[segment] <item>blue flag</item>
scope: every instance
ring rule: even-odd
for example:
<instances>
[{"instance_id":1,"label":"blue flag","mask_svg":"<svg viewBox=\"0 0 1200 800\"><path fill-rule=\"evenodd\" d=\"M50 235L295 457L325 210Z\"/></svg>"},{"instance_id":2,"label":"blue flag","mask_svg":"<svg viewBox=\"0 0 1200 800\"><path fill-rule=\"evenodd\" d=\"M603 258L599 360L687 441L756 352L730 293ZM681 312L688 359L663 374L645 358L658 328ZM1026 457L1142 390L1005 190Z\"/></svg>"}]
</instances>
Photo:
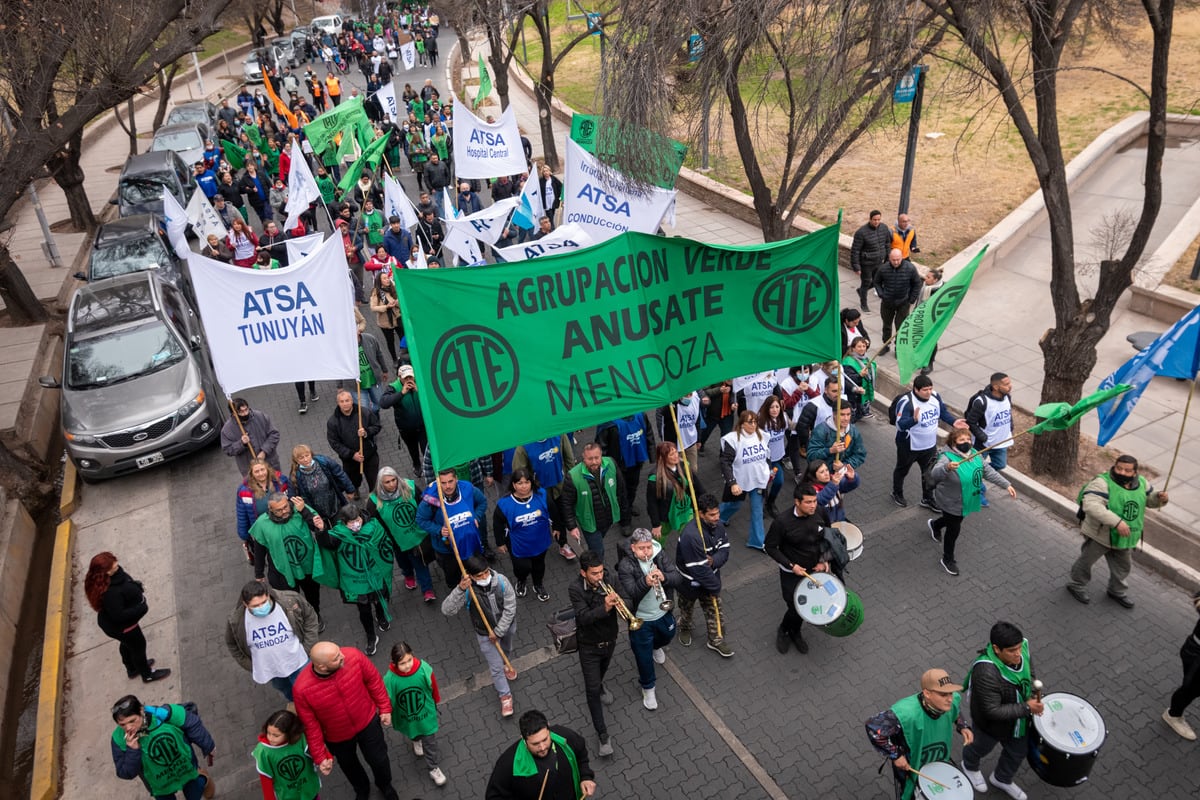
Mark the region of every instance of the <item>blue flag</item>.
<instances>
[{"instance_id":1,"label":"blue flag","mask_svg":"<svg viewBox=\"0 0 1200 800\"><path fill-rule=\"evenodd\" d=\"M1152 378L1158 376L1194 380L1200 367L1200 306L1197 306L1174 325L1100 383L1099 389L1106 389L1118 384L1130 384L1132 389L1098 408L1099 428L1097 443L1102 446L1111 440L1129 415Z\"/></svg>"},{"instance_id":2,"label":"blue flag","mask_svg":"<svg viewBox=\"0 0 1200 800\"><path fill-rule=\"evenodd\" d=\"M524 192L521 196L521 204L513 211L512 222L519 227L526 230L532 229L536 227L536 222L531 203L528 196Z\"/></svg>"}]
</instances>

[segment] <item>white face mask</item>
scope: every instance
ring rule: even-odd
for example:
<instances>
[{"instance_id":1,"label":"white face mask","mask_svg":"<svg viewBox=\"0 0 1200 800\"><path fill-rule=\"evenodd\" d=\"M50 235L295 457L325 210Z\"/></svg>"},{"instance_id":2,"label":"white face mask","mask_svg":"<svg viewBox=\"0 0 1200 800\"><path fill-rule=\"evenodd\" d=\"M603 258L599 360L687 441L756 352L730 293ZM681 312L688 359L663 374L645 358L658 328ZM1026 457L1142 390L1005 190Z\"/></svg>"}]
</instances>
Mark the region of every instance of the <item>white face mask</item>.
<instances>
[{"instance_id":1,"label":"white face mask","mask_svg":"<svg viewBox=\"0 0 1200 800\"><path fill-rule=\"evenodd\" d=\"M358 532L362 527L362 522L359 518L348 522L346 524L349 529L354 532Z\"/></svg>"},{"instance_id":2,"label":"white face mask","mask_svg":"<svg viewBox=\"0 0 1200 800\"><path fill-rule=\"evenodd\" d=\"M483 580L473 579L474 585L481 587L485 587L489 585L491 581L490 576Z\"/></svg>"}]
</instances>

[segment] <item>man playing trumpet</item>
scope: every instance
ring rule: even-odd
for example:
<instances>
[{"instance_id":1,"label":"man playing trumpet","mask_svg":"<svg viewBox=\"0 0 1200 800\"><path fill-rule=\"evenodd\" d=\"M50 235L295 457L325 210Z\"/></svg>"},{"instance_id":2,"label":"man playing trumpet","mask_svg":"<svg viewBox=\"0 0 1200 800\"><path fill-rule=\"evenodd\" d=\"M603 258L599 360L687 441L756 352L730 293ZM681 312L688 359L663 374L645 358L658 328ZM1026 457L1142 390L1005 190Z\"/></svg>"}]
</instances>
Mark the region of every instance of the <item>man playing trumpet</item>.
<instances>
[{"instance_id":1,"label":"man playing trumpet","mask_svg":"<svg viewBox=\"0 0 1200 800\"><path fill-rule=\"evenodd\" d=\"M618 614L626 618L632 629L641 627L641 622L630 611L614 588L605 581L605 571L600 554L592 549L579 555L580 579L570 583L568 591L575 615L578 650L588 708L600 743L598 754L605 757L612 756L614 751L604 717L603 706L613 704L614 699L604 686L604 677L610 665L618 636Z\"/></svg>"},{"instance_id":2,"label":"man playing trumpet","mask_svg":"<svg viewBox=\"0 0 1200 800\"><path fill-rule=\"evenodd\" d=\"M682 578L671 559L667 558L649 530L638 527L628 540L619 543L620 558L617 568L622 593L627 596L637 617L643 621L642 626L629 632L630 643L637 665L644 706L648 711L657 709L655 663L665 663L665 648L674 638L676 627L673 613L675 589L681 584Z\"/></svg>"}]
</instances>

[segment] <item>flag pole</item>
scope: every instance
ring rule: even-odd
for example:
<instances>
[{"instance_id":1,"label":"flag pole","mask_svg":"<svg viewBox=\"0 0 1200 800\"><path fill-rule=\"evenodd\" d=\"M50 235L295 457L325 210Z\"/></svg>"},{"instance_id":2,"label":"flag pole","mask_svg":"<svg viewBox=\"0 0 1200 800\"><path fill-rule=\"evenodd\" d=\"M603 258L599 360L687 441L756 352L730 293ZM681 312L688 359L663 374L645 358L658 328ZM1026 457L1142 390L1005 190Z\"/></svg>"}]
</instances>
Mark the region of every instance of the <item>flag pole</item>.
<instances>
[{"instance_id":1,"label":"flag pole","mask_svg":"<svg viewBox=\"0 0 1200 800\"><path fill-rule=\"evenodd\" d=\"M233 405L232 399L227 396L227 402L231 410L233 416L242 435L247 437L249 439L248 433L245 429L237 412ZM254 451L252 440L246 444L251 453L251 458L256 457Z\"/></svg>"},{"instance_id":2,"label":"flag pole","mask_svg":"<svg viewBox=\"0 0 1200 800\"><path fill-rule=\"evenodd\" d=\"M1196 387L1196 378L1194 376L1189 389L1188 397L1186 402L1177 440L1170 467L1162 489L1163 492L1167 491L1168 486L1174 470L1181 445L1193 395Z\"/></svg>"},{"instance_id":3,"label":"flag pole","mask_svg":"<svg viewBox=\"0 0 1200 800\"><path fill-rule=\"evenodd\" d=\"M688 490L692 503L694 515L702 546L704 545L704 535L700 523L700 517L697 499L686 452L679 447L682 437L674 400L669 405L677 439L676 447L680 454L683 465L683 471L688 484Z\"/></svg>"},{"instance_id":4,"label":"flag pole","mask_svg":"<svg viewBox=\"0 0 1200 800\"><path fill-rule=\"evenodd\" d=\"M362 412L361 381L356 381L357 395L358 427L359 434L358 439L359 444L358 448L360 479L365 479L365 473L364 438L362 434L363 427Z\"/></svg>"}]
</instances>

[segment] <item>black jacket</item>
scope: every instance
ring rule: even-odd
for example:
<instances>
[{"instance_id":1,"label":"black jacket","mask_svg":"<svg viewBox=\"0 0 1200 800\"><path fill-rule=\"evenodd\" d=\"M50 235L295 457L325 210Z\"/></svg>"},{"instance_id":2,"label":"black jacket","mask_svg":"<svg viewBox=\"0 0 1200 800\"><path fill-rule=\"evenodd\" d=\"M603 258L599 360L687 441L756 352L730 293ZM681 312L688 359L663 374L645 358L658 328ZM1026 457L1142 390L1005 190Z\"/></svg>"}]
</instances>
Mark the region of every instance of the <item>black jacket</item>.
<instances>
[{"instance_id":1,"label":"black jacket","mask_svg":"<svg viewBox=\"0 0 1200 800\"><path fill-rule=\"evenodd\" d=\"M359 418L357 405L352 405L350 415L343 414L339 408L335 408L327 422L327 440L331 448L344 461L351 460L359 448ZM364 456L371 456L377 452L374 438L382 429L377 413L369 409L363 409L362 418L362 425L367 434L362 441Z\"/></svg>"},{"instance_id":2,"label":"black jacket","mask_svg":"<svg viewBox=\"0 0 1200 800\"><path fill-rule=\"evenodd\" d=\"M997 667L989 662L977 662L972 666L970 682L970 713L975 727L981 729L991 737L1002 741L1012 737L1016 720L1031 717L1031 712L1028 706L1020 700L1016 687L1002 678ZM1037 676L1030 658L1031 680Z\"/></svg>"},{"instance_id":3,"label":"black jacket","mask_svg":"<svg viewBox=\"0 0 1200 800\"><path fill-rule=\"evenodd\" d=\"M882 300L895 305L906 303L912 305L918 302L923 282L915 266L905 258L898 267L893 267L889 262L879 268L874 277L874 282L878 295Z\"/></svg>"},{"instance_id":4,"label":"black jacket","mask_svg":"<svg viewBox=\"0 0 1200 800\"><path fill-rule=\"evenodd\" d=\"M886 260L891 246L892 234L887 225L881 223L873 230L868 223L860 227L854 234L851 249L851 267L856 272L860 272L863 265L869 267L881 267Z\"/></svg>"},{"instance_id":5,"label":"black jacket","mask_svg":"<svg viewBox=\"0 0 1200 800\"><path fill-rule=\"evenodd\" d=\"M674 497L674 486L669 481L662 497L658 497L658 489L657 466L651 462L646 487L646 506L651 528L659 527L667 520ZM690 472L693 486L697 497L705 493L703 486L695 472ZM684 476L682 459L678 470L681 477Z\"/></svg>"},{"instance_id":6,"label":"black jacket","mask_svg":"<svg viewBox=\"0 0 1200 800\"><path fill-rule=\"evenodd\" d=\"M615 643L619 632L617 608L605 610L605 593L590 588L583 577L579 575L571 580L568 590L569 596L575 615L577 640L579 644L597 645ZM620 594L616 585L612 585L613 578L606 569L603 581Z\"/></svg>"},{"instance_id":7,"label":"black jacket","mask_svg":"<svg viewBox=\"0 0 1200 800\"><path fill-rule=\"evenodd\" d=\"M269 247L271 257L279 262L280 267L285 267L289 266L289 258L286 245L286 241L292 238L287 232L281 232L273 236L264 232L259 240L259 247Z\"/></svg>"},{"instance_id":8,"label":"black jacket","mask_svg":"<svg viewBox=\"0 0 1200 800\"><path fill-rule=\"evenodd\" d=\"M824 539L822 515L819 513L802 518L797 516L793 509L777 515L765 536L764 546L765 552L787 571L791 571L792 566L798 565L807 570L812 570L819 562L831 560L831 553Z\"/></svg>"},{"instance_id":9,"label":"black jacket","mask_svg":"<svg viewBox=\"0 0 1200 800\"><path fill-rule=\"evenodd\" d=\"M635 613L637 608L648 593L653 593L653 587L649 584L637 558L632 552L630 538L622 538L618 545L618 557L617 570L622 596L628 599L630 609ZM652 559L653 565L663 573L664 578L663 585L668 599L673 599L674 592L684 580L673 562L667 555L665 549L661 549Z\"/></svg>"},{"instance_id":10,"label":"black jacket","mask_svg":"<svg viewBox=\"0 0 1200 800\"><path fill-rule=\"evenodd\" d=\"M386 385L380 404L381 408L392 408L398 430L424 430L423 415L415 392L405 393L395 388L394 382Z\"/></svg>"},{"instance_id":11,"label":"black jacket","mask_svg":"<svg viewBox=\"0 0 1200 800\"><path fill-rule=\"evenodd\" d=\"M719 521L713 528L703 523L703 543L697 525L697 520L693 519L685 525L677 544L675 562L681 576L679 591L686 596L718 596L722 586L719 572L729 558L729 543L724 524ZM712 564L708 564L708 558L712 558Z\"/></svg>"},{"instance_id":12,"label":"black jacket","mask_svg":"<svg viewBox=\"0 0 1200 800\"><path fill-rule=\"evenodd\" d=\"M580 789L572 784L572 771L566 754L557 749L551 751L555 756L555 761L539 767L537 775L517 777L513 774L514 760L519 741L506 749L497 760L486 788L485 800L518 800L541 797L545 800L575 800ZM585 740L571 729L552 725L549 730L563 738L575 755L580 781L592 781L596 777L590 767Z\"/></svg>"},{"instance_id":13,"label":"black jacket","mask_svg":"<svg viewBox=\"0 0 1200 800\"><path fill-rule=\"evenodd\" d=\"M984 427L986 423L985 415L989 398L998 401L991 393L991 388L989 384L969 398L964 414L964 418L974 437L974 446L979 449L986 447L987 435Z\"/></svg>"},{"instance_id":14,"label":"black jacket","mask_svg":"<svg viewBox=\"0 0 1200 800\"><path fill-rule=\"evenodd\" d=\"M110 579L110 583L101 600L101 608L98 614L98 625L105 634L113 638L119 638L124 630L132 626L148 613L148 606L144 596L143 585L129 576L121 567Z\"/></svg>"}]
</instances>

